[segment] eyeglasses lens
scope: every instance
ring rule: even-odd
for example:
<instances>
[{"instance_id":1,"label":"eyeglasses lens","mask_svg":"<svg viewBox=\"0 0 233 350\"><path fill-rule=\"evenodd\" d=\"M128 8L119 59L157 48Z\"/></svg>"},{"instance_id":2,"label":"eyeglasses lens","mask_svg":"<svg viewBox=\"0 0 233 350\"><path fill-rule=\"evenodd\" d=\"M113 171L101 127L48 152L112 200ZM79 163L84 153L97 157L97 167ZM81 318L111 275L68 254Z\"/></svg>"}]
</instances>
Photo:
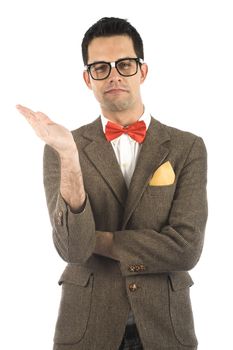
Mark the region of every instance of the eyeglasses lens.
<instances>
[{"instance_id":1,"label":"eyeglasses lens","mask_svg":"<svg viewBox=\"0 0 233 350\"><path fill-rule=\"evenodd\" d=\"M116 62L116 68L119 74L123 76L131 76L136 74L137 72L137 68L138 62L134 59L124 59L126 60L121 60ZM95 63L90 66L90 73L93 79L100 80L105 79L109 76L111 69L111 64L102 62L100 63Z\"/></svg>"}]
</instances>

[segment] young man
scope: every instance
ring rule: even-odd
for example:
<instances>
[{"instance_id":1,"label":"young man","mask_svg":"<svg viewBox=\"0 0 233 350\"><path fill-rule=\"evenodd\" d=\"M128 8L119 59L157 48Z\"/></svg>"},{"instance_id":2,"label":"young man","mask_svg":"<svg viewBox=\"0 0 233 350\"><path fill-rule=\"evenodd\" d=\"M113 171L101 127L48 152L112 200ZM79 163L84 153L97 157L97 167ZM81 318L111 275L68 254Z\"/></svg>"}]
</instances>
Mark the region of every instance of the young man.
<instances>
[{"instance_id":1,"label":"young man","mask_svg":"<svg viewBox=\"0 0 233 350\"><path fill-rule=\"evenodd\" d=\"M46 115L18 105L19 111L25 116L36 132L46 143L44 151L44 181L47 203L53 230L54 243L59 254L68 264L59 281L62 286L62 296L54 340L54 350L108 350L127 349L166 350L197 349L197 340L195 334L189 294L189 288L193 283L188 271L194 267L199 260L203 245L204 232L207 218L206 182L207 162L206 150L202 138L165 125L154 119L144 107L139 89L147 75L147 66L143 61L143 44L138 32L129 22L118 18L103 18L93 25L85 34L82 45L82 50L85 69L83 76L86 84L93 92L100 105L101 115L91 123L71 132L52 121Z\"/></svg>"}]
</instances>

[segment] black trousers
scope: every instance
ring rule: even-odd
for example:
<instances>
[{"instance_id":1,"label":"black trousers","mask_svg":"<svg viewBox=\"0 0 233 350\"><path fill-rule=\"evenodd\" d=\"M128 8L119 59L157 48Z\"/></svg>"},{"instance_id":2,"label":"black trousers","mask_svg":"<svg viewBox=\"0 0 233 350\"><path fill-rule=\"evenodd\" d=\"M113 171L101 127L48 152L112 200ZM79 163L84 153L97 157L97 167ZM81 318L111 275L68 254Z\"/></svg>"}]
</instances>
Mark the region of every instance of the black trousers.
<instances>
[{"instance_id":1,"label":"black trousers","mask_svg":"<svg viewBox=\"0 0 233 350\"><path fill-rule=\"evenodd\" d=\"M119 350L143 350L143 348L139 335L136 325L137 324L132 324L134 325L130 325L126 326L125 333L121 344Z\"/></svg>"}]
</instances>

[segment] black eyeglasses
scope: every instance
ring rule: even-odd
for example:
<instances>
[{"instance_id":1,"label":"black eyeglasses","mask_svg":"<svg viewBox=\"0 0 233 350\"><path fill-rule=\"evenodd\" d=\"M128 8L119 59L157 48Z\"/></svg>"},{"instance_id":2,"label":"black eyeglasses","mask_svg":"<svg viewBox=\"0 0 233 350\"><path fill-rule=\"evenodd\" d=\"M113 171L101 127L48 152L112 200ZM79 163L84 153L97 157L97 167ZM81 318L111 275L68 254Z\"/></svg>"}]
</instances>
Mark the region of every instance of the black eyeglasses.
<instances>
[{"instance_id":1,"label":"black eyeglasses","mask_svg":"<svg viewBox=\"0 0 233 350\"><path fill-rule=\"evenodd\" d=\"M124 58L118 60L114 62L109 62L101 61L92 63L85 66L85 69L90 73L91 77L95 80L102 80L106 79L110 75L111 71L112 68L116 68L119 74L125 77L129 77L135 75L137 72L139 63L140 65L144 63L142 59L140 58Z\"/></svg>"}]
</instances>

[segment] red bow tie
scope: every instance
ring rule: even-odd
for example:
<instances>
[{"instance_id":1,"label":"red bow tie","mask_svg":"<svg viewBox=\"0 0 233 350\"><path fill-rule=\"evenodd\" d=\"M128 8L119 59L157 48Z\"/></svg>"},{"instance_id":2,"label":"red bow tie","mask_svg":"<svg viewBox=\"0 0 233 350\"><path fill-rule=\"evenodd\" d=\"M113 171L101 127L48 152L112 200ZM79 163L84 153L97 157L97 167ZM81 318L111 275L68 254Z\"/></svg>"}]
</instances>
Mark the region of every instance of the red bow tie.
<instances>
[{"instance_id":1,"label":"red bow tie","mask_svg":"<svg viewBox=\"0 0 233 350\"><path fill-rule=\"evenodd\" d=\"M108 121L106 125L105 131L105 135L108 141L110 141L122 135L123 134L127 134L133 139L139 143L143 143L146 133L146 125L144 121L138 121L126 127L123 127L112 122Z\"/></svg>"}]
</instances>

